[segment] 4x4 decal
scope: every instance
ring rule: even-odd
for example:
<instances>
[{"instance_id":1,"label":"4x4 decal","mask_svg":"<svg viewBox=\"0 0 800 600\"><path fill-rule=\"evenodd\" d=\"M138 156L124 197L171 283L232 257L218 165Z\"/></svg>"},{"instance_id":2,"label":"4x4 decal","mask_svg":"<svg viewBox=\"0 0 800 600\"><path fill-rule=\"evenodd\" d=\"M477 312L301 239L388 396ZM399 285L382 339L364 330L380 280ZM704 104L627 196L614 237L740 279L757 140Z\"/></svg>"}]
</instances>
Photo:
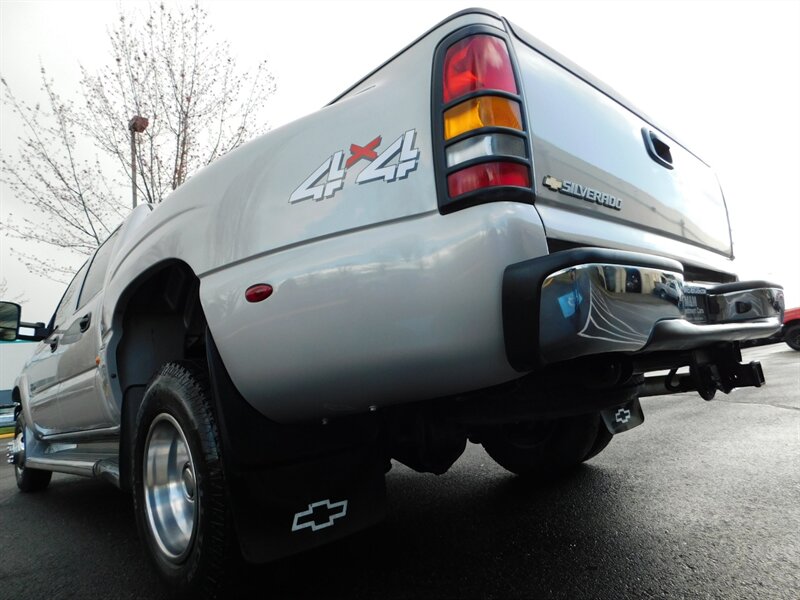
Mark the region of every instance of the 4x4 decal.
<instances>
[{"instance_id":1,"label":"4x4 decal","mask_svg":"<svg viewBox=\"0 0 800 600\"><path fill-rule=\"evenodd\" d=\"M365 158L370 161L375 159L379 156L375 150L380 144L382 140L382 136L378 136L363 147L356 144L351 144L350 149L351 155L348 159L345 166L349 168L361 159Z\"/></svg>"},{"instance_id":2,"label":"4x4 decal","mask_svg":"<svg viewBox=\"0 0 800 600\"><path fill-rule=\"evenodd\" d=\"M358 175L355 181L357 185L382 180L388 183L405 178L418 167L419 149L415 147L416 130L412 129L407 131L396 139L385 149L378 154L377 150L383 138L379 135L363 146L356 144L350 144L350 157L344 162L344 151L338 151L329 157L306 178L290 196L289 202L294 203L309 199L318 200L331 197L344 186L347 171L363 159L369 162Z\"/></svg>"}]
</instances>

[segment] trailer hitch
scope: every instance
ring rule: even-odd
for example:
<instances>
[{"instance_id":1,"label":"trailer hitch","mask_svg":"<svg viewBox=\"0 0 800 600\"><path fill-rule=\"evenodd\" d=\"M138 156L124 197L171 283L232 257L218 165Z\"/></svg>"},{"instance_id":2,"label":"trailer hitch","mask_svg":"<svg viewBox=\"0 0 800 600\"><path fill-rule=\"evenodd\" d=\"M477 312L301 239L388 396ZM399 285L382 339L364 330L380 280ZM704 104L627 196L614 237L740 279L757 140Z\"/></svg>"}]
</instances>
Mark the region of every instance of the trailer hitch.
<instances>
[{"instance_id":1,"label":"trailer hitch","mask_svg":"<svg viewBox=\"0 0 800 600\"><path fill-rule=\"evenodd\" d=\"M761 387L765 380L761 364L756 361L745 364L741 363L741 353L737 343L724 343L716 346L690 351L677 358L668 366L663 361L655 363L658 368L670 368L669 374L665 376L655 376L646 378L639 395L643 397L696 391L705 400L712 400L718 390L727 393L736 388L743 387ZM689 366L689 374L679 374L678 369ZM653 370L654 364L638 365L647 370Z\"/></svg>"},{"instance_id":2,"label":"trailer hitch","mask_svg":"<svg viewBox=\"0 0 800 600\"><path fill-rule=\"evenodd\" d=\"M744 387L761 387L765 382L762 366L757 360L743 365L739 344L724 344L710 349L698 350L692 353L692 363L690 367L690 377L694 387L703 399L708 400L714 399L717 389L727 394L735 388Z\"/></svg>"}]
</instances>

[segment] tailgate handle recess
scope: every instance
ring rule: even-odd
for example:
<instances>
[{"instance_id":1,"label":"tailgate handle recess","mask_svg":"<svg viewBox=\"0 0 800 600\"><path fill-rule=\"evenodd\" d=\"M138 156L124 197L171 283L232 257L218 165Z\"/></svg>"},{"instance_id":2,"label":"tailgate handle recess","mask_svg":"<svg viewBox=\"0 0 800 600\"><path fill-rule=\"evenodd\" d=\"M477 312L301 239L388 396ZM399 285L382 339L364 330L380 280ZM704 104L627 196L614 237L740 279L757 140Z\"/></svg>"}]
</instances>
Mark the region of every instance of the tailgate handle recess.
<instances>
[{"instance_id":1,"label":"tailgate handle recess","mask_svg":"<svg viewBox=\"0 0 800 600\"><path fill-rule=\"evenodd\" d=\"M664 142L655 132L644 126L641 131L647 151L651 158L660 165L668 169L673 169L672 161L672 157L669 145Z\"/></svg>"}]
</instances>

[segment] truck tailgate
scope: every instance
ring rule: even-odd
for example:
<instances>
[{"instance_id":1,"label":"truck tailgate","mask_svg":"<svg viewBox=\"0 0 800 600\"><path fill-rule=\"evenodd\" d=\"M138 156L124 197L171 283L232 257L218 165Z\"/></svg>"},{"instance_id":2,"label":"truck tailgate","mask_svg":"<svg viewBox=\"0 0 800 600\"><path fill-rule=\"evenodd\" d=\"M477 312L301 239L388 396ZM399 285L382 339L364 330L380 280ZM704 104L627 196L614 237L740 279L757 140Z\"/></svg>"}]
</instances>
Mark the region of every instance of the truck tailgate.
<instances>
[{"instance_id":1,"label":"truck tailgate","mask_svg":"<svg viewBox=\"0 0 800 600\"><path fill-rule=\"evenodd\" d=\"M663 236L704 248L725 256L731 256L732 248L726 206L715 174L706 164L653 124L623 99L533 38L514 27L515 44L528 111L536 181L536 205L550 237L565 241L584 241L589 229L595 241L613 247L647 249L647 236ZM605 223L601 228L596 226L598 220Z\"/></svg>"}]
</instances>

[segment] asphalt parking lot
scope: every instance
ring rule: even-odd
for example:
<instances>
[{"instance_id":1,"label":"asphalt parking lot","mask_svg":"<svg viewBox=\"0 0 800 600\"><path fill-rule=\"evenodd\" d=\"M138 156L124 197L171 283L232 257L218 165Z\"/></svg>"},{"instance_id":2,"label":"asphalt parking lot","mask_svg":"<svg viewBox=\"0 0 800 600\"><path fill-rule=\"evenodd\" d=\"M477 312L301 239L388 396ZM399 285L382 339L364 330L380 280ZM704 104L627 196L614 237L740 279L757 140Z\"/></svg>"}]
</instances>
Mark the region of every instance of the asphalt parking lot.
<instances>
[{"instance_id":1,"label":"asphalt parking lot","mask_svg":"<svg viewBox=\"0 0 800 600\"><path fill-rule=\"evenodd\" d=\"M279 563L246 569L232 597L311 598L765 598L795 599L800 598L800 354L781 344L747 350L745 358L762 360L768 383L765 388L741 390L708 403L690 394L643 399L646 424L614 439L606 451L566 478L536 486L525 485L493 463L480 447L473 445L445 476L418 475L397 464L388 476L389 516L385 523L355 537ZM129 497L101 482L57 474L46 493L26 495L17 493L11 466L0 466L0 598L165 598L139 544Z\"/></svg>"}]
</instances>

